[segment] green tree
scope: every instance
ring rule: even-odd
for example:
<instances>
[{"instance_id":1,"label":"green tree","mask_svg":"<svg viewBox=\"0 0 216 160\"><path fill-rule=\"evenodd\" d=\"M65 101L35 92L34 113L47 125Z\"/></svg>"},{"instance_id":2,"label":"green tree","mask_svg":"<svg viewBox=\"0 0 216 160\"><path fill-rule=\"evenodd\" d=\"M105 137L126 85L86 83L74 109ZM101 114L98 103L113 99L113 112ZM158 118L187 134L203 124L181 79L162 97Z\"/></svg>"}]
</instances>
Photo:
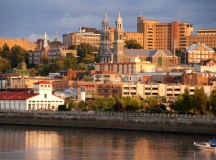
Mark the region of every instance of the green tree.
<instances>
[{"instance_id":1,"label":"green tree","mask_svg":"<svg viewBox=\"0 0 216 160\"><path fill-rule=\"evenodd\" d=\"M182 112L186 112L190 111L192 107L191 104L191 98L188 88L185 88L183 96L182 104L183 102L182 107Z\"/></svg>"},{"instance_id":2,"label":"green tree","mask_svg":"<svg viewBox=\"0 0 216 160\"><path fill-rule=\"evenodd\" d=\"M87 101L87 105L89 110L97 110L97 105L95 100L93 99L89 99L91 100Z\"/></svg>"},{"instance_id":3,"label":"green tree","mask_svg":"<svg viewBox=\"0 0 216 160\"><path fill-rule=\"evenodd\" d=\"M6 58L2 58L0 55L0 74L4 73L6 70L10 69L10 63Z\"/></svg>"},{"instance_id":4,"label":"green tree","mask_svg":"<svg viewBox=\"0 0 216 160\"><path fill-rule=\"evenodd\" d=\"M30 68L32 69L27 69L27 70L29 74L29 75L34 77L34 76L38 75L38 71L34 68Z\"/></svg>"},{"instance_id":5,"label":"green tree","mask_svg":"<svg viewBox=\"0 0 216 160\"><path fill-rule=\"evenodd\" d=\"M147 108L157 107L155 106L157 106L159 102L155 97L151 96L147 97L144 101Z\"/></svg>"},{"instance_id":6,"label":"green tree","mask_svg":"<svg viewBox=\"0 0 216 160\"><path fill-rule=\"evenodd\" d=\"M79 63L77 67L78 70L83 70L87 71L88 69L88 65L83 63Z\"/></svg>"},{"instance_id":7,"label":"green tree","mask_svg":"<svg viewBox=\"0 0 216 160\"><path fill-rule=\"evenodd\" d=\"M73 57L75 56L68 56L64 58L62 58L63 64L64 62L65 69L73 69L73 70L77 69L77 60Z\"/></svg>"},{"instance_id":8,"label":"green tree","mask_svg":"<svg viewBox=\"0 0 216 160\"><path fill-rule=\"evenodd\" d=\"M125 43L126 48L131 49L141 49L144 48L140 45L142 44L139 44L136 40L132 39L128 40L126 40Z\"/></svg>"},{"instance_id":9,"label":"green tree","mask_svg":"<svg viewBox=\"0 0 216 160\"><path fill-rule=\"evenodd\" d=\"M89 82L93 81L93 78L89 76L84 76L83 81Z\"/></svg>"},{"instance_id":10,"label":"green tree","mask_svg":"<svg viewBox=\"0 0 216 160\"><path fill-rule=\"evenodd\" d=\"M67 48L70 50L75 50L76 48L76 46L74 45L72 45Z\"/></svg>"},{"instance_id":11,"label":"green tree","mask_svg":"<svg viewBox=\"0 0 216 160\"><path fill-rule=\"evenodd\" d=\"M115 104L113 106L113 110L117 112L118 112L121 111L119 112L123 111L123 109L124 105L122 100L118 97L115 97Z\"/></svg>"},{"instance_id":12,"label":"green tree","mask_svg":"<svg viewBox=\"0 0 216 160\"><path fill-rule=\"evenodd\" d=\"M87 55L93 55L94 53L94 47L91 45L87 43L81 43L81 44L77 46L77 50L78 60L79 63L82 62L84 63L85 61L85 57L86 59Z\"/></svg>"},{"instance_id":13,"label":"green tree","mask_svg":"<svg viewBox=\"0 0 216 160\"><path fill-rule=\"evenodd\" d=\"M135 97L131 98L133 97L128 96L126 97L124 97L122 98L125 110L128 111L135 111L141 108L142 106L142 102L139 98Z\"/></svg>"},{"instance_id":14,"label":"green tree","mask_svg":"<svg viewBox=\"0 0 216 160\"><path fill-rule=\"evenodd\" d=\"M18 66L18 64L24 60L25 60L26 64L28 64L28 53L21 47L17 45L16 45L12 47L11 50L11 59L10 57L11 61L11 65L13 69L14 68Z\"/></svg>"},{"instance_id":15,"label":"green tree","mask_svg":"<svg viewBox=\"0 0 216 160\"><path fill-rule=\"evenodd\" d=\"M83 109L81 110L86 110L87 109L87 105L85 101L83 101L83 100L78 103L78 108Z\"/></svg>"},{"instance_id":16,"label":"green tree","mask_svg":"<svg viewBox=\"0 0 216 160\"><path fill-rule=\"evenodd\" d=\"M68 111L67 107L65 106L67 105L59 105L58 107L58 111Z\"/></svg>"},{"instance_id":17,"label":"green tree","mask_svg":"<svg viewBox=\"0 0 216 160\"><path fill-rule=\"evenodd\" d=\"M200 114L205 114L207 105L207 97L204 91L204 88L202 87L200 88L195 88L195 90L194 94L192 98L193 109L199 113Z\"/></svg>"},{"instance_id":18,"label":"green tree","mask_svg":"<svg viewBox=\"0 0 216 160\"><path fill-rule=\"evenodd\" d=\"M58 72L63 69L65 69L64 61L62 60L56 60L55 64L55 68L56 72Z\"/></svg>"},{"instance_id":19,"label":"green tree","mask_svg":"<svg viewBox=\"0 0 216 160\"><path fill-rule=\"evenodd\" d=\"M214 90L216 89L212 90L211 95L209 97L209 102L210 108L213 114L216 115L216 90Z\"/></svg>"},{"instance_id":20,"label":"green tree","mask_svg":"<svg viewBox=\"0 0 216 160\"><path fill-rule=\"evenodd\" d=\"M5 43L2 48L1 54L2 58L11 58L11 54L9 46Z\"/></svg>"}]
</instances>

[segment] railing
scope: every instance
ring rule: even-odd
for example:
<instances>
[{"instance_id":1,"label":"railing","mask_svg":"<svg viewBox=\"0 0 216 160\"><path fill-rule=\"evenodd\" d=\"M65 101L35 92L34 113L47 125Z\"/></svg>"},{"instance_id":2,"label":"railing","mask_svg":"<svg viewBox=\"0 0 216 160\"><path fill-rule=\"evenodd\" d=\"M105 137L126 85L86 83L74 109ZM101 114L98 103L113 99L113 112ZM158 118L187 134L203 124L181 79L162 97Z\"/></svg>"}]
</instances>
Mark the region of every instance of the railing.
<instances>
[{"instance_id":1,"label":"railing","mask_svg":"<svg viewBox=\"0 0 216 160\"><path fill-rule=\"evenodd\" d=\"M37 115L50 115L50 117L55 117L55 115L67 116L72 115L83 115L102 116L113 116L132 117L152 117L157 118L155 117L162 118L182 118L201 119L207 119L216 120L216 116L212 115L201 115L183 114L172 114L154 113L143 113L125 112L111 112L87 111L83 112L85 111L29 111L11 110L0 110L0 116L1 118L1 113L20 113L32 115L36 114Z\"/></svg>"}]
</instances>

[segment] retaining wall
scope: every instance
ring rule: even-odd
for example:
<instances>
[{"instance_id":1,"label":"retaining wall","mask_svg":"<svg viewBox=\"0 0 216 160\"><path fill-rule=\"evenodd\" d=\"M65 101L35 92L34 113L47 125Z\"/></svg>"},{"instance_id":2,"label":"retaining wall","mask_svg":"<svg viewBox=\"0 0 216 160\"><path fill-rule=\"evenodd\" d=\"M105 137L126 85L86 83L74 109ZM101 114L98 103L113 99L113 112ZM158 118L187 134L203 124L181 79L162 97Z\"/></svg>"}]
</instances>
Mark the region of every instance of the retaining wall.
<instances>
[{"instance_id":1,"label":"retaining wall","mask_svg":"<svg viewBox=\"0 0 216 160\"><path fill-rule=\"evenodd\" d=\"M194 115L184 115L170 114L136 113L126 113L104 112L49 112L39 112L35 111L29 112L16 112L0 111L0 124L6 124L29 125L34 125L55 126L68 127L91 128L116 129L129 130L149 131L170 132L192 133L209 134L216 134L216 116Z\"/></svg>"}]
</instances>

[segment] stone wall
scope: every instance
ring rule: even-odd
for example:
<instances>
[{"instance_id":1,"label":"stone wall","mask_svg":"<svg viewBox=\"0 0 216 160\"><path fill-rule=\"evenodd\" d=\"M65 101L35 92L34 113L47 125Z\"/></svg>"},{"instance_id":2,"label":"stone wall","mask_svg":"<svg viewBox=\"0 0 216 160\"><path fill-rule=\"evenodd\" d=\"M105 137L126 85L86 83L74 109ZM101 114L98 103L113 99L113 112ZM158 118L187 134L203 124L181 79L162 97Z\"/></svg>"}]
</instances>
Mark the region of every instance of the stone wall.
<instances>
[{"instance_id":1,"label":"stone wall","mask_svg":"<svg viewBox=\"0 0 216 160\"><path fill-rule=\"evenodd\" d=\"M0 124L6 124L29 125L56 126L67 127L90 128L116 129L127 130L150 131L169 132L189 133L206 134L216 134L216 116L188 115L166 114L140 113L125 113L103 112L34 112L10 112L0 111Z\"/></svg>"}]
</instances>

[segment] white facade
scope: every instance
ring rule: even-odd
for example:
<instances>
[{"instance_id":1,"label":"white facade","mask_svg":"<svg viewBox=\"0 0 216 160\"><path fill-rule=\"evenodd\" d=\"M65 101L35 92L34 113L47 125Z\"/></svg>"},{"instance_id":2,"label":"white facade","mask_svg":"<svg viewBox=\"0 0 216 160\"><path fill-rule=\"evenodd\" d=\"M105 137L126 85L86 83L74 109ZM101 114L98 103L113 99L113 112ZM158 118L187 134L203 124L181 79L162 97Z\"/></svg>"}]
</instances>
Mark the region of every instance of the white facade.
<instances>
[{"instance_id":1,"label":"white facade","mask_svg":"<svg viewBox=\"0 0 216 160\"><path fill-rule=\"evenodd\" d=\"M215 74L216 70L216 65L210 66L205 65L204 67L204 65L200 65L196 64L195 66L194 64L195 71L198 72L214 72Z\"/></svg>"},{"instance_id":2,"label":"white facade","mask_svg":"<svg viewBox=\"0 0 216 160\"><path fill-rule=\"evenodd\" d=\"M44 81L41 81L34 84L34 93L26 92L27 91L17 92L9 92L11 91L5 92L0 92L0 109L3 110L58 110L58 106L64 104L64 99L60 98L56 96L52 95L52 84L48 82Z\"/></svg>"}]
</instances>

